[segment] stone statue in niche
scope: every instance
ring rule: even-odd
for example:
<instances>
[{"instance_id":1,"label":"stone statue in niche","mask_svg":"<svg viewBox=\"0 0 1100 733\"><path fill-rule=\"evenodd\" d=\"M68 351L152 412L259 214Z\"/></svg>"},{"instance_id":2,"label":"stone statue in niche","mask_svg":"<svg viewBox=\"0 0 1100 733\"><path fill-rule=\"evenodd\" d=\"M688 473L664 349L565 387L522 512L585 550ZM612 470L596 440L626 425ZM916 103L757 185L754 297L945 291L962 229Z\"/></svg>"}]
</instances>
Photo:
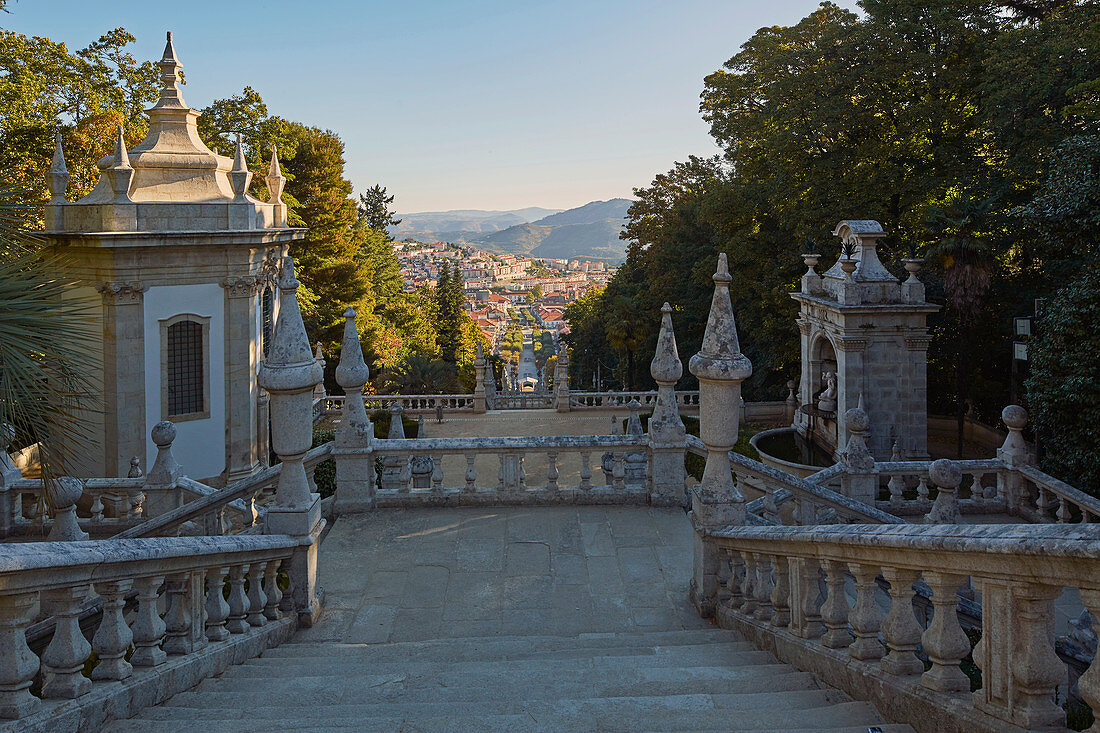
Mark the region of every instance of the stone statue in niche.
<instances>
[{"instance_id":1,"label":"stone statue in niche","mask_svg":"<svg viewBox=\"0 0 1100 733\"><path fill-rule=\"evenodd\" d=\"M826 371L823 375L823 379L826 384L826 389L820 395L817 406L820 410L828 412L835 411L837 407L837 380L836 373L832 371Z\"/></svg>"}]
</instances>

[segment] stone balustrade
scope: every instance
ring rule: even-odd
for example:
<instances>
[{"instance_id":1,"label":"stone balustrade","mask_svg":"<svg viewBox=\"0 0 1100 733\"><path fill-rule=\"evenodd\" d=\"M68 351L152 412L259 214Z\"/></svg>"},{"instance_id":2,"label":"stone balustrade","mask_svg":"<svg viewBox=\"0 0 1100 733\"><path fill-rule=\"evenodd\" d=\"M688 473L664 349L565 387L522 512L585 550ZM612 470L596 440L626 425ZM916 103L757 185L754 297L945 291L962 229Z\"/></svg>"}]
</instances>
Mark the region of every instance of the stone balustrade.
<instances>
[{"instance_id":1,"label":"stone balustrade","mask_svg":"<svg viewBox=\"0 0 1100 733\"><path fill-rule=\"evenodd\" d=\"M19 719L19 730L99 729L106 719L159 702L204 678L288 638L297 626L297 618L284 603L279 584L280 567L299 547L301 539L270 534L262 537L215 537L8 544L0 559L0 718ZM46 646L37 655L28 644L27 631L34 622L47 615L54 628ZM79 626L82 610L95 603L103 610L90 644ZM135 612L123 614L128 598L134 602Z\"/></svg>"},{"instance_id":2,"label":"stone balustrade","mask_svg":"<svg viewBox=\"0 0 1100 733\"><path fill-rule=\"evenodd\" d=\"M368 411L383 410L389 411L394 405L400 405L406 413L434 413L438 406L442 406L445 413L475 413L474 394L441 394L439 395L363 395L365 407ZM343 412L346 400L344 395L327 395L315 402L314 416L315 421L327 416L332 417Z\"/></svg>"},{"instance_id":3,"label":"stone balustrade","mask_svg":"<svg viewBox=\"0 0 1100 733\"><path fill-rule=\"evenodd\" d=\"M437 439L373 440L368 450L383 468L370 486L376 487L375 506L382 507L551 504L600 504L647 503L651 474L649 444L646 435L629 435ZM361 465L374 466L376 461L367 459Z\"/></svg>"},{"instance_id":4,"label":"stone balustrade","mask_svg":"<svg viewBox=\"0 0 1100 733\"><path fill-rule=\"evenodd\" d=\"M862 525L802 527L726 527L707 536L724 565L725 591L715 611L720 625L738 630L759 646L859 698L870 700L891 718L908 722L919 731L987 731L1053 729L1065 726L1065 712L1055 702L1056 688L1065 685L1066 671L1054 648L1053 603L1067 589L1073 589L1093 616L1100 613L1100 527L1069 525ZM973 650L956 614L957 592L971 584L982 607L981 640ZM1078 680L1079 697L1095 710L1100 703L1100 667L1094 662ZM921 580L930 589L933 612L929 623L923 625L914 613L914 584ZM964 673L964 659L981 670L980 677ZM879 590L880 577L889 589L888 595Z\"/></svg>"},{"instance_id":5,"label":"stone balustrade","mask_svg":"<svg viewBox=\"0 0 1100 733\"><path fill-rule=\"evenodd\" d=\"M549 409L555 407L555 398L553 394L534 392L502 392L492 396L490 409L520 410L531 409Z\"/></svg>"},{"instance_id":6,"label":"stone balustrade","mask_svg":"<svg viewBox=\"0 0 1100 733\"><path fill-rule=\"evenodd\" d=\"M658 391L595 392L571 391L569 397L570 410L599 409L627 407L632 401L637 400L642 407L652 410L657 400ZM683 412L698 409L699 401L699 391L674 391L676 406Z\"/></svg>"}]
</instances>

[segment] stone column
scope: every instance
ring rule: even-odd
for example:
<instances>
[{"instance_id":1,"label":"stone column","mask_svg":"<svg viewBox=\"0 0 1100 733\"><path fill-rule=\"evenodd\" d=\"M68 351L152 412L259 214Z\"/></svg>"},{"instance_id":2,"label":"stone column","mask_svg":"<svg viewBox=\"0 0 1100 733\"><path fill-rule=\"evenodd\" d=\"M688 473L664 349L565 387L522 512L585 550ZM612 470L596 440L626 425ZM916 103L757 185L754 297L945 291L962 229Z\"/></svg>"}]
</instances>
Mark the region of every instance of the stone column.
<instances>
[{"instance_id":1,"label":"stone column","mask_svg":"<svg viewBox=\"0 0 1100 733\"><path fill-rule=\"evenodd\" d=\"M321 371L311 352L296 298L298 283L294 275L293 258L285 257L282 261L279 283L280 308L269 356L260 369L259 381L270 397L272 447L282 463L274 506L270 507L265 517L265 533L290 535L301 539L304 544L289 561L293 606L303 625L310 626L320 617L321 605L316 580L318 542L324 523L320 513L320 496L311 492L302 459L312 444L312 391L322 377Z\"/></svg>"},{"instance_id":2,"label":"stone column","mask_svg":"<svg viewBox=\"0 0 1100 733\"><path fill-rule=\"evenodd\" d=\"M648 426L649 443L653 461L651 503L660 507L686 504L685 486L686 474L684 463L686 451L686 433L675 395L675 385L684 372L679 356L671 316L671 306L666 302L662 307L661 327L654 356L650 366L651 375L658 385L657 395Z\"/></svg>"},{"instance_id":3,"label":"stone column","mask_svg":"<svg viewBox=\"0 0 1100 733\"><path fill-rule=\"evenodd\" d=\"M369 369L365 363L355 321L356 313L351 307L344 312L345 324L339 365L336 370L336 381L345 391L345 405L340 425L336 431L334 451L337 484L335 507L337 515L365 512L375 508L375 482L374 459L371 447L373 428L365 409L363 390L369 377Z\"/></svg>"},{"instance_id":4,"label":"stone column","mask_svg":"<svg viewBox=\"0 0 1100 733\"><path fill-rule=\"evenodd\" d=\"M473 411L478 414L484 414L486 411L486 393L484 377L485 362L482 345L479 339L476 346L476 354L474 362L475 382L475 386L473 394Z\"/></svg>"},{"instance_id":5,"label":"stone column","mask_svg":"<svg viewBox=\"0 0 1100 733\"><path fill-rule=\"evenodd\" d=\"M745 497L733 480L728 453L737 441L741 382L752 373L751 362L741 353L729 291L730 278L726 255L721 253L714 277L715 290L701 348L690 360L689 369L700 381L700 437L708 452L702 481L692 489L692 522L694 530L694 566L691 587L692 600L703 616L713 615L718 587L718 557L715 546L706 538L710 531L731 524L743 524L746 518Z\"/></svg>"},{"instance_id":6,"label":"stone column","mask_svg":"<svg viewBox=\"0 0 1100 733\"><path fill-rule=\"evenodd\" d=\"M105 282L97 288L103 297L103 418L104 422L103 467L105 476L124 476L128 473L131 456L146 456L145 436L146 432L145 353L143 294L149 287L139 282Z\"/></svg>"},{"instance_id":7,"label":"stone column","mask_svg":"<svg viewBox=\"0 0 1100 733\"><path fill-rule=\"evenodd\" d=\"M563 343L559 350L558 358L555 373L556 410L560 413L570 411L569 387L568 367L569 365L567 349Z\"/></svg>"},{"instance_id":8,"label":"stone column","mask_svg":"<svg viewBox=\"0 0 1100 733\"><path fill-rule=\"evenodd\" d=\"M260 468L261 462L257 437L259 433L257 407L258 389L255 378L260 353L256 346L259 342L256 314L259 294L264 281L258 276L248 275L241 277L231 277L221 281L225 292L225 333L226 455L226 482L230 483L248 477Z\"/></svg>"}]
</instances>

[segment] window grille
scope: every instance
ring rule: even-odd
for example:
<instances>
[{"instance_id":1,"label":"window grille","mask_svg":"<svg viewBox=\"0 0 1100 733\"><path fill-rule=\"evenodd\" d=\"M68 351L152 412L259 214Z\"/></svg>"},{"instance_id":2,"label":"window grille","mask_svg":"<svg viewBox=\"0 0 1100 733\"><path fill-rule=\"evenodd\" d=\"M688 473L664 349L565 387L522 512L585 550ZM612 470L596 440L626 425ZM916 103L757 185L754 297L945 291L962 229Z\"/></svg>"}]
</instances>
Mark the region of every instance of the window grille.
<instances>
[{"instance_id":1,"label":"window grille","mask_svg":"<svg viewBox=\"0 0 1100 733\"><path fill-rule=\"evenodd\" d=\"M204 412L204 373L203 328L201 323L193 321L182 321L168 326L167 333L167 372L168 416L176 416Z\"/></svg>"},{"instance_id":2,"label":"window grille","mask_svg":"<svg viewBox=\"0 0 1100 733\"><path fill-rule=\"evenodd\" d=\"M272 288L268 287L264 289L262 296L262 350L265 357L269 355L273 326L273 293Z\"/></svg>"}]
</instances>

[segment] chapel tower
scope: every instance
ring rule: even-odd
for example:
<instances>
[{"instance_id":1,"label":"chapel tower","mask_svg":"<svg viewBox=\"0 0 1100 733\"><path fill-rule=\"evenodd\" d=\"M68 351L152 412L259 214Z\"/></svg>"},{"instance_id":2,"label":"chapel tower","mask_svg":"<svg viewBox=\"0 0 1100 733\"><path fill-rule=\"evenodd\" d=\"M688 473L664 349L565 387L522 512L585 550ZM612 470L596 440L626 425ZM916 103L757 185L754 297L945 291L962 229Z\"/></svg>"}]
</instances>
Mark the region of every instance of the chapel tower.
<instances>
[{"instance_id":1,"label":"chapel tower","mask_svg":"<svg viewBox=\"0 0 1100 733\"><path fill-rule=\"evenodd\" d=\"M248 194L250 179L239 137L234 160L214 153L199 138L196 122L200 114L186 105L181 95L178 62L169 33L160 67L162 86L158 103L148 111L149 131L143 142L128 151L120 128L114 154L99 160L100 180L93 191L75 203L64 200L68 177L59 137L48 181L51 199L46 209L47 236L72 266L68 274L80 283L75 294L90 300L96 327L102 334L102 352L96 354L101 403L88 418L92 439L81 451L80 475L125 476L133 456L149 467L157 451L149 437L153 424L170 419L179 431L174 453L190 477L224 483L246 477L267 463L266 402L257 383L257 372L270 341L278 303L276 284L279 262L291 241L303 238L306 230L287 227L287 211L280 198L285 182L273 150L267 182L269 203Z\"/></svg>"}]
</instances>

